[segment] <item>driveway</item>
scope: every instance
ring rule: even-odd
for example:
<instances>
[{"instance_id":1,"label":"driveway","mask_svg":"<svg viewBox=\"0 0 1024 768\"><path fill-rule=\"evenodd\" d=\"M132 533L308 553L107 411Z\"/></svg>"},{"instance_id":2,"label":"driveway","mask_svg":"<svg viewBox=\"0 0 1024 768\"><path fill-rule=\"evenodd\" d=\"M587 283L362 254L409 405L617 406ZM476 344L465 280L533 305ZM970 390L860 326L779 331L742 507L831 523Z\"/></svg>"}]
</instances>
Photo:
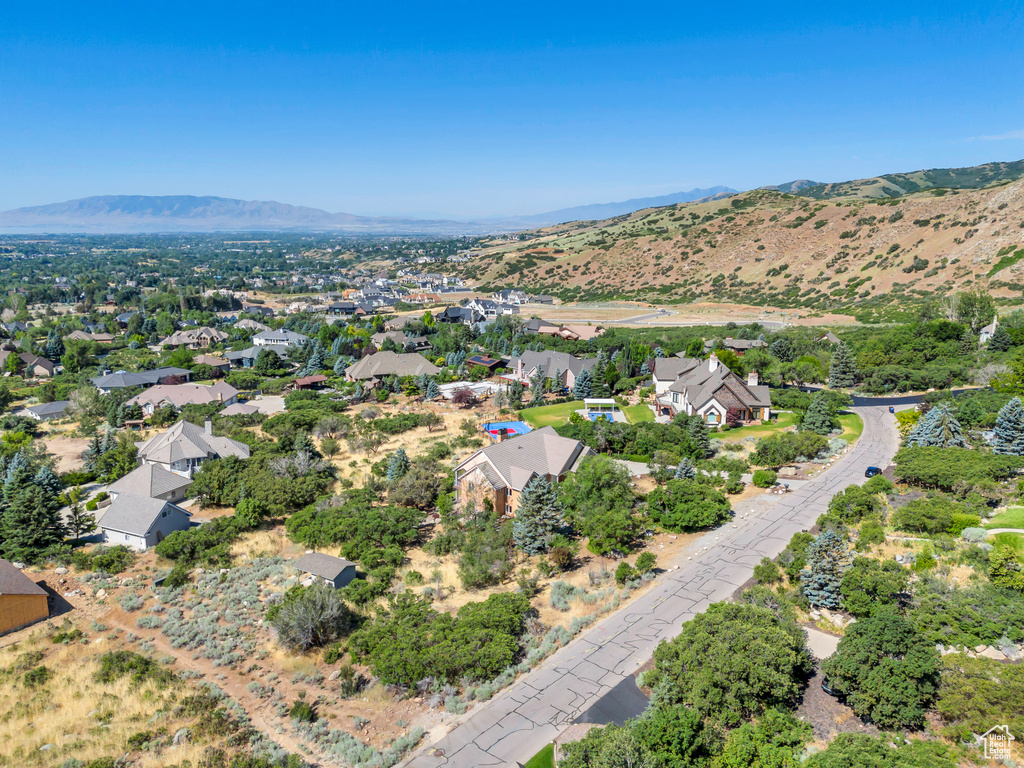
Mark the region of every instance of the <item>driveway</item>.
<instances>
[{"instance_id":1,"label":"driveway","mask_svg":"<svg viewBox=\"0 0 1024 768\"><path fill-rule=\"evenodd\" d=\"M854 408L864 421L864 433L847 455L813 479L765 508L760 496L758 505L738 509L734 522L706 534L672 563L653 589L590 629L490 701L461 717L452 731L433 744L426 745L404 764L413 768L507 766L525 762L651 657L659 642L676 637L683 622L704 611L711 603L726 600L751 577L754 566L765 556L774 557L785 548L794 533L810 528L826 508L831 497L851 483L863 483L866 466L888 466L899 444L894 421L887 407Z\"/></svg>"},{"instance_id":2,"label":"driveway","mask_svg":"<svg viewBox=\"0 0 1024 768\"><path fill-rule=\"evenodd\" d=\"M261 413L271 416L285 411L284 396L259 395L248 402L258 407Z\"/></svg>"}]
</instances>

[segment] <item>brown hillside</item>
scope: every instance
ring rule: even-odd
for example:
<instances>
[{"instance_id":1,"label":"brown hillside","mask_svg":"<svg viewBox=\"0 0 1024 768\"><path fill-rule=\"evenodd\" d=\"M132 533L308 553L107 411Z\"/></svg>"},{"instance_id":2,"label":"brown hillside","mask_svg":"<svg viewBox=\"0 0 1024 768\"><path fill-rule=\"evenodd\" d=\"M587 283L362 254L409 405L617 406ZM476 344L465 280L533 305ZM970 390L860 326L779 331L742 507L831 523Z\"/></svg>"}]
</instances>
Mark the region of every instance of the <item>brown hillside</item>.
<instances>
[{"instance_id":1,"label":"brown hillside","mask_svg":"<svg viewBox=\"0 0 1024 768\"><path fill-rule=\"evenodd\" d=\"M459 267L459 272L487 287L516 285L573 300L621 298L662 301L718 300L762 305L828 308L910 302L980 285L1000 297L1019 296L1024 287L1024 180L982 190L931 190L894 199L813 200L769 190L756 190L722 200L649 209L599 222L579 222L528 232L523 240L495 240L482 255Z\"/></svg>"}]
</instances>

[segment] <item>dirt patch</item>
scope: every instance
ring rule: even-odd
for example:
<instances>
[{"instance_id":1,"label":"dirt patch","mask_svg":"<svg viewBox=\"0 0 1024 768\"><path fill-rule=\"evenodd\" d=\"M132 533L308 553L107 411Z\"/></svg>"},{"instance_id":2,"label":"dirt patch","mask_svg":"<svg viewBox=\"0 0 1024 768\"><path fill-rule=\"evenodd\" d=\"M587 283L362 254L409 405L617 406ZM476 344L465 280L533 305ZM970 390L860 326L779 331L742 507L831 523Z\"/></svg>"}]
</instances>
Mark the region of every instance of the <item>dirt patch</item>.
<instances>
[{"instance_id":1,"label":"dirt patch","mask_svg":"<svg viewBox=\"0 0 1024 768\"><path fill-rule=\"evenodd\" d=\"M43 444L47 452L53 454L57 460L56 471L62 473L81 469L85 465L81 455L89 446L89 438L77 438L60 435L48 435L40 440Z\"/></svg>"},{"instance_id":2,"label":"dirt patch","mask_svg":"<svg viewBox=\"0 0 1024 768\"><path fill-rule=\"evenodd\" d=\"M851 709L836 698L825 693L821 687L822 675L820 669L815 669L814 675L809 681L795 714L798 719L810 723L813 729L815 745L823 748L840 733L858 733L876 736L881 732L873 726L865 724Z\"/></svg>"}]
</instances>

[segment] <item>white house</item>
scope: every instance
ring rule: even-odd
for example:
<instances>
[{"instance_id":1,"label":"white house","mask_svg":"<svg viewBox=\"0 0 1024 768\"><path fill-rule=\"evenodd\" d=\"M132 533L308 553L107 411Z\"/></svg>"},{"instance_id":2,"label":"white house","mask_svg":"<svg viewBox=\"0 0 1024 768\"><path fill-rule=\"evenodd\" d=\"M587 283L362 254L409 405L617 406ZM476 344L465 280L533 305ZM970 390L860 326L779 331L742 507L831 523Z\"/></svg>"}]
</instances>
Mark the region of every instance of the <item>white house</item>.
<instances>
[{"instance_id":1,"label":"white house","mask_svg":"<svg viewBox=\"0 0 1024 768\"><path fill-rule=\"evenodd\" d=\"M682 413L701 416L711 426L724 424L729 410L734 410L742 422L769 419L771 403L769 388L759 384L757 372L751 372L746 382L734 374L712 353L708 360L704 361L697 367L685 373L668 387L664 394L656 398L659 414L673 416Z\"/></svg>"},{"instance_id":2,"label":"white house","mask_svg":"<svg viewBox=\"0 0 1024 768\"><path fill-rule=\"evenodd\" d=\"M122 493L107 508L98 523L104 543L110 545L125 545L140 552L156 545L173 532L187 530L191 524L191 513L168 501Z\"/></svg>"},{"instance_id":3,"label":"white house","mask_svg":"<svg viewBox=\"0 0 1024 768\"><path fill-rule=\"evenodd\" d=\"M246 459L250 456L250 447L244 443L225 437L213 435L211 422L207 420L205 430L187 421L182 420L163 432L138 445L138 458L142 464L158 464L168 471L190 478L203 461L212 458L220 458L231 456Z\"/></svg>"},{"instance_id":4,"label":"white house","mask_svg":"<svg viewBox=\"0 0 1024 768\"><path fill-rule=\"evenodd\" d=\"M253 344L258 347L265 346L283 345L287 347L300 345L308 340L308 336L284 329L276 330L266 331L255 334L252 338Z\"/></svg>"}]
</instances>

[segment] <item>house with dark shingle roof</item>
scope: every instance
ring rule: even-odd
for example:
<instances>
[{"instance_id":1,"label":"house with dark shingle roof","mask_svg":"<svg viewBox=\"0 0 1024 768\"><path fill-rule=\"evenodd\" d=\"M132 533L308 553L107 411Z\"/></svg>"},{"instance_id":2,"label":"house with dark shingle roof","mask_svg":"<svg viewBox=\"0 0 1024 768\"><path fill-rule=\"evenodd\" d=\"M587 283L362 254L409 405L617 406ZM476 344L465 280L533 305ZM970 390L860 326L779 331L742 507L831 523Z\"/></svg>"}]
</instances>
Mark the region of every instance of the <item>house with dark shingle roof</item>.
<instances>
[{"instance_id":1,"label":"house with dark shingle roof","mask_svg":"<svg viewBox=\"0 0 1024 768\"><path fill-rule=\"evenodd\" d=\"M557 376L564 387L572 389L577 378L583 370L591 370L597 362L597 358L578 358L567 353L550 350L528 350L519 357L513 358L509 361L507 378L518 380L528 385L531 379L539 374L548 379L553 379Z\"/></svg>"},{"instance_id":2,"label":"house with dark shingle roof","mask_svg":"<svg viewBox=\"0 0 1024 768\"><path fill-rule=\"evenodd\" d=\"M139 551L143 551L158 544L171 533L188 529L191 524L191 513L167 500L121 493L107 508L97 523L104 543L111 545L124 545Z\"/></svg>"},{"instance_id":3,"label":"house with dark shingle roof","mask_svg":"<svg viewBox=\"0 0 1024 768\"><path fill-rule=\"evenodd\" d=\"M159 464L169 471L191 479L195 470L207 459L231 456L245 459L249 458L250 448L246 444L226 437L213 435L211 422L207 421L204 429L190 422L181 420L167 430L137 445L139 461L143 464Z\"/></svg>"},{"instance_id":4,"label":"house with dark shingle roof","mask_svg":"<svg viewBox=\"0 0 1024 768\"><path fill-rule=\"evenodd\" d=\"M120 371L90 378L90 382L104 395L116 389L131 387L148 387L162 383L169 383L178 379L187 382L191 374L190 370L174 367L163 367L148 371L130 372Z\"/></svg>"},{"instance_id":5,"label":"house with dark shingle roof","mask_svg":"<svg viewBox=\"0 0 1024 768\"><path fill-rule=\"evenodd\" d=\"M70 401L54 401L49 403L41 403L26 407L25 411L28 416L38 421L47 421L63 417L67 408L70 404Z\"/></svg>"},{"instance_id":6,"label":"house with dark shingle roof","mask_svg":"<svg viewBox=\"0 0 1024 768\"><path fill-rule=\"evenodd\" d=\"M746 381L737 376L712 353L708 360L682 374L664 393L656 398L658 412L662 415L674 416L681 413L701 416L710 427L725 424L728 411L733 410L740 421L747 422L770 418L771 402L769 388L759 384L757 372L751 372Z\"/></svg>"},{"instance_id":7,"label":"house with dark shingle roof","mask_svg":"<svg viewBox=\"0 0 1024 768\"><path fill-rule=\"evenodd\" d=\"M532 478L540 476L554 484L564 480L567 474L575 472L579 465L592 451L580 441L559 436L551 426L502 440L496 444L481 449L455 467L456 503L465 508L483 509L484 500L489 500L500 513L513 515L518 507L522 491Z\"/></svg>"}]
</instances>

